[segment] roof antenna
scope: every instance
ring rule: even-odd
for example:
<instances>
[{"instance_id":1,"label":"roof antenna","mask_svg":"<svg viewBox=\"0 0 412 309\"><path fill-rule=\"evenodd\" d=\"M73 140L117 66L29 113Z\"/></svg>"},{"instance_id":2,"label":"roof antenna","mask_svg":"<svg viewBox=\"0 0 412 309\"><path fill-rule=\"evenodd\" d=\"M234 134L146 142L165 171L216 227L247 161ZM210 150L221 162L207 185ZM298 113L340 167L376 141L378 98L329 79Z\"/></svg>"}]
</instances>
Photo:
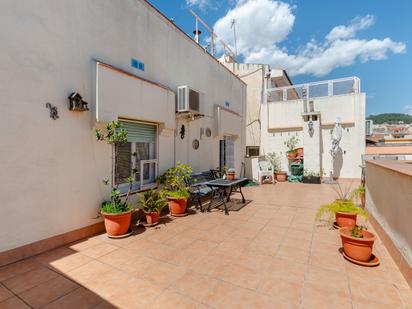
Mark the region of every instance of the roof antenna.
<instances>
[{"instance_id":1,"label":"roof antenna","mask_svg":"<svg viewBox=\"0 0 412 309\"><path fill-rule=\"evenodd\" d=\"M235 63L237 60L237 47L236 30L236 19L232 19L231 22L231 28L233 28L234 36L234 43L235 53L234 52L235 59Z\"/></svg>"}]
</instances>

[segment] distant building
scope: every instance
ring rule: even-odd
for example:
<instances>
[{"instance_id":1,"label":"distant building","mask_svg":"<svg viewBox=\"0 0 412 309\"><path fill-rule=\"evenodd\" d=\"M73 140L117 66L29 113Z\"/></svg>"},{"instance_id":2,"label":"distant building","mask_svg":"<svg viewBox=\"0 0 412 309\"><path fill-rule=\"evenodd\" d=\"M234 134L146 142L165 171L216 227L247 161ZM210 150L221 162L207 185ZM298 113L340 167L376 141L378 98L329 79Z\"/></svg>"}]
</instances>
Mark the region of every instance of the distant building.
<instances>
[{"instance_id":1,"label":"distant building","mask_svg":"<svg viewBox=\"0 0 412 309\"><path fill-rule=\"evenodd\" d=\"M366 120L365 123L365 132L366 136L371 136L373 133L373 120Z\"/></svg>"}]
</instances>

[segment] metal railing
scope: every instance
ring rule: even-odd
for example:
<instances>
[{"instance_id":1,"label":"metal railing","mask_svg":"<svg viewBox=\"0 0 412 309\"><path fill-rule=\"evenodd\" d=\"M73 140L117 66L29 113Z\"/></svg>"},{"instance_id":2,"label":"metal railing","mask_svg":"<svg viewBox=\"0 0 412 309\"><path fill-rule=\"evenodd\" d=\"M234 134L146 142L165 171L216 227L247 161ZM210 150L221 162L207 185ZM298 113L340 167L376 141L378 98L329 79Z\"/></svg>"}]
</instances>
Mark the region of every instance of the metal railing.
<instances>
[{"instance_id":1,"label":"metal railing","mask_svg":"<svg viewBox=\"0 0 412 309\"><path fill-rule=\"evenodd\" d=\"M268 102L276 102L294 100L307 99L340 95L352 94L356 94L360 93L360 79L356 77L348 77L350 78L345 78L301 84L283 87L271 88L267 89L266 93L267 93Z\"/></svg>"}]
</instances>

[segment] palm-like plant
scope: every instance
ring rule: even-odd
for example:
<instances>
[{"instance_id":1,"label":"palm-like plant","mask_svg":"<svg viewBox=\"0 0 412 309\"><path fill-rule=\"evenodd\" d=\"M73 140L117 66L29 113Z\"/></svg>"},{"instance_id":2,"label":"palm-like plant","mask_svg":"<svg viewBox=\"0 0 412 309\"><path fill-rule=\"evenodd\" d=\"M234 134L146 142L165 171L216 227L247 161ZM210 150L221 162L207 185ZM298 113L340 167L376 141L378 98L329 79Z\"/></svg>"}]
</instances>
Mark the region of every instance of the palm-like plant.
<instances>
[{"instance_id":1,"label":"palm-like plant","mask_svg":"<svg viewBox=\"0 0 412 309\"><path fill-rule=\"evenodd\" d=\"M140 201L139 201L142 209L146 214L157 213L161 214L160 213L161 211L167 204L166 200L162 192L155 190L149 190L140 195Z\"/></svg>"}]
</instances>

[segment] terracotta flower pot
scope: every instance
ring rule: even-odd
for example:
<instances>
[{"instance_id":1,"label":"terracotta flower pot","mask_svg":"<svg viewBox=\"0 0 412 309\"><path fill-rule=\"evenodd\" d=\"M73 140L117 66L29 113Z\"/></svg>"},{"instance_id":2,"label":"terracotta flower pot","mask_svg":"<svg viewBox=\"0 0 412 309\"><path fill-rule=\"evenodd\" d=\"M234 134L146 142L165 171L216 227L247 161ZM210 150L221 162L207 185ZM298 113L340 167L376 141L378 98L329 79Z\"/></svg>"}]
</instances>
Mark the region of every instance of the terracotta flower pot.
<instances>
[{"instance_id":1,"label":"terracotta flower pot","mask_svg":"<svg viewBox=\"0 0 412 309\"><path fill-rule=\"evenodd\" d=\"M303 157L304 155L304 148L302 147L298 148L296 150L297 153L296 154L297 157Z\"/></svg>"},{"instance_id":2,"label":"terracotta flower pot","mask_svg":"<svg viewBox=\"0 0 412 309\"><path fill-rule=\"evenodd\" d=\"M168 201L168 204L170 212L173 215L181 215L185 213L186 212L187 200L185 199L177 199L169 197L167 197Z\"/></svg>"},{"instance_id":3,"label":"terracotta flower pot","mask_svg":"<svg viewBox=\"0 0 412 309\"><path fill-rule=\"evenodd\" d=\"M156 224L158 222L159 218L159 214L158 212L154 212L152 213L145 213L146 217L146 223L150 225L152 224Z\"/></svg>"},{"instance_id":4,"label":"terracotta flower pot","mask_svg":"<svg viewBox=\"0 0 412 309\"><path fill-rule=\"evenodd\" d=\"M287 173L283 171L278 171L280 172L275 172L275 176L277 181L280 182L285 182L287 179Z\"/></svg>"},{"instance_id":5,"label":"terracotta flower pot","mask_svg":"<svg viewBox=\"0 0 412 309\"><path fill-rule=\"evenodd\" d=\"M335 215L336 219L336 223L339 227L343 228L344 227L352 227L356 225L357 215L352 213L340 212L336 212Z\"/></svg>"},{"instance_id":6,"label":"terracotta flower pot","mask_svg":"<svg viewBox=\"0 0 412 309\"><path fill-rule=\"evenodd\" d=\"M297 153L293 151L289 152L287 152L287 155L288 159L295 159L297 155Z\"/></svg>"},{"instance_id":7,"label":"terracotta flower pot","mask_svg":"<svg viewBox=\"0 0 412 309\"><path fill-rule=\"evenodd\" d=\"M119 236L125 234L129 229L131 221L132 214L132 210L127 212L121 213L119 214L101 213L104 219L105 228L108 235L111 236Z\"/></svg>"},{"instance_id":8,"label":"terracotta flower pot","mask_svg":"<svg viewBox=\"0 0 412 309\"><path fill-rule=\"evenodd\" d=\"M351 228L346 227L340 229L340 234L342 242L343 249L346 255L351 258L360 261L365 262L369 262L372 254L373 245L375 240L375 235L368 231L362 230L363 238L358 238L351 236Z\"/></svg>"},{"instance_id":9,"label":"terracotta flower pot","mask_svg":"<svg viewBox=\"0 0 412 309\"><path fill-rule=\"evenodd\" d=\"M234 180L235 178L235 173L233 172L228 172L227 175L227 179L230 180Z\"/></svg>"}]
</instances>

